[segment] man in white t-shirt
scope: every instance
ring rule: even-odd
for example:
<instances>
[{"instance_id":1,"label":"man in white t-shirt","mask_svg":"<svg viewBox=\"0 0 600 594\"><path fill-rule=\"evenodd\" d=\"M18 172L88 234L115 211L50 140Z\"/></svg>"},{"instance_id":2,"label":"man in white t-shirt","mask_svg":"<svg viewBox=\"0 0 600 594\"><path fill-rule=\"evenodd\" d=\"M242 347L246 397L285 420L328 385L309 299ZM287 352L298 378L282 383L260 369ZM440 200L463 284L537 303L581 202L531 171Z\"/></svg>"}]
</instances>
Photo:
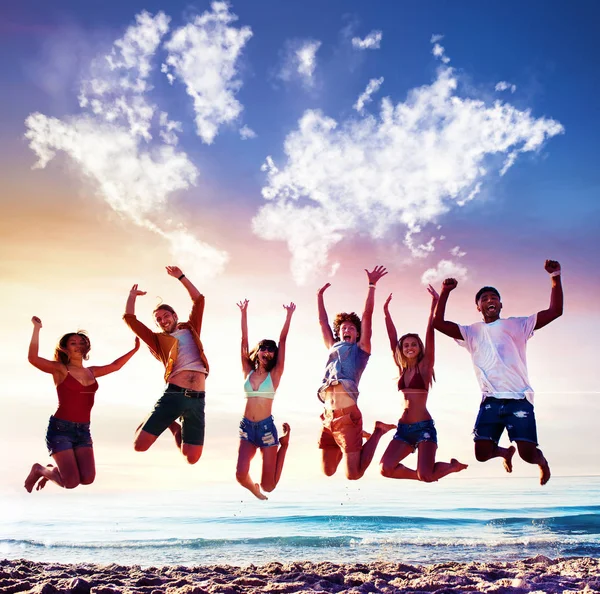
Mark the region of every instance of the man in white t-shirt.
<instances>
[{"instance_id":1,"label":"man in white t-shirt","mask_svg":"<svg viewBox=\"0 0 600 594\"><path fill-rule=\"evenodd\" d=\"M499 318L502 306L499 292L493 287L484 287L479 290L475 298L477 309L483 316L483 321L465 327L445 319L445 309L449 294L458 284L454 278L444 279L434 320L434 328L454 339L471 354L477 378L482 389L482 401L474 429L475 453L477 460L482 462L497 457L503 457L505 470L511 472L515 447L503 448L498 445L501 435L506 427L510 440L516 443L521 458L528 463L537 464L540 469L540 484L545 485L550 478L550 467L538 445L533 402L533 390L529 383L526 360L526 345L533 332L545 326L563 314L563 296L560 263L546 259L545 269L551 276L551 296L549 308L527 317Z\"/></svg>"}]
</instances>

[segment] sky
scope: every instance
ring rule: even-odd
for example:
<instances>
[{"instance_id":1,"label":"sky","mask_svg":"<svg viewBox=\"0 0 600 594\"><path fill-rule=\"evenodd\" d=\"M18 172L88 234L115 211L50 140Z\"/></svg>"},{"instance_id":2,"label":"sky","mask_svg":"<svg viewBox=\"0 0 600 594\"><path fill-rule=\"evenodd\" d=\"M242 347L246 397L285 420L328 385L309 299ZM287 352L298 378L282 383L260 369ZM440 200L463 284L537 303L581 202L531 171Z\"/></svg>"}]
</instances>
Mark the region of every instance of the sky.
<instances>
[{"instance_id":1,"label":"sky","mask_svg":"<svg viewBox=\"0 0 600 594\"><path fill-rule=\"evenodd\" d=\"M547 257L561 261L566 313L530 340L528 357L541 445L556 475L599 474L596 421L600 408L595 372L600 322L593 295L600 287L597 265L600 214L598 27L600 8L596 2L531 1L459 6L450 2L371 2L341 1L169 2L40 3L26 0L3 10L0 20L0 103L1 241L0 281L5 319L0 347L4 364L0 411L7 422L0 441L5 471L1 489L18 492L32 462L46 462L45 427L57 401L51 378L27 364L32 315L43 319L40 355L51 358L56 340L67 331L86 329L92 340L91 365L105 364L133 347L133 336L121 319L132 283L149 292L137 304L139 319L152 326L152 310L161 298L185 317L191 305L184 289L164 271L166 265L178 265L207 298L202 338L211 369L207 384L207 436L202 461L188 468L165 434L147 454L132 452L132 434L161 393L163 371L144 346L120 372L101 379L92 420L100 490L203 488L217 482L234 484L238 428L244 405L239 354L239 312L235 302L249 298L250 342L277 337L285 316L284 303L297 303L289 338L285 373L274 406L274 418L293 427L283 482L326 481L346 489L342 475L328 480L320 474L318 390L327 356L317 322L316 291L330 281L325 302L331 319L337 311L362 311L367 289L366 270L382 264L390 272L377 285L371 359L362 379L360 403L367 428L377 419L395 423L402 409L382 315L383 301L392 292L391 311L399 332L424 332L429 309L428 282L438 287L447 275L460 281L448 304L447 317L463 325L479 320L472 297L482 285L495 285L502 294L505 316L531 314L549 306L550 281L542 265ZM471 432L481 398L468 354L445 336L436 335L436 382L428 401L439 435L438 460L455 457L471 466L461 477L503 476L500 463L474 460ZM363 481L378 481L377 460L388 442L388 433ZM517 460L515 475L536 477L537 469Z\"/></svg>"}]
</instances>

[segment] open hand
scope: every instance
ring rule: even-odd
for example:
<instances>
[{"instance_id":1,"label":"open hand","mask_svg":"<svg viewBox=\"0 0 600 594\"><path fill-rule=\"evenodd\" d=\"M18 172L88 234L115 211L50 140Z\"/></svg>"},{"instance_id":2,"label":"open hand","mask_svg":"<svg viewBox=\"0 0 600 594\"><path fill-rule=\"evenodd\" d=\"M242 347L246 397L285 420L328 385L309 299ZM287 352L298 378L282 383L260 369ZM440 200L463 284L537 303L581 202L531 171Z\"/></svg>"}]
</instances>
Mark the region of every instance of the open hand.
<instances>
[{"instance_id":1,"label":"open hand","mask_svg":"<svg viewBox=\"0 0 600 594\"><path fill-rule=\"evenodd\" d=\"M392 300L392 293L390 293L384 304L384 309L387 310L389 306L390 301Z\"/></svg>"},{"instance_id":2,"label":"open hand","mask_svg":"<svg viewBox=\"0 0 600 594\"><path fill-rule=\"evenodd\" d=\"M245 300L238 302L237 305L240 309L244 313L247 309L249 301L250 300L246 299Z\"/></svg>"},{"instance_id":3,"label":"open hand","mask_svg":"<svg viewBox=\"0 0 600 594\"><path fill-rule=\"evenodd\" d=\"M132 294L136 296L141 296L146 295L146 291L139 290L138 288L138 284L134 284L131 289L130 292L130 294Z\"/></svg>"},{"instance_id":4,"label":"open hand","mask_svg":"<svg viewBox=\"0 0 600 594\"><path fill-rule=\"evenodd\" d=\"M183 274L180 268L176 266L166 266L166 270L169 275L173 277L178 278Z\"/></svg>"},{"instance_id":5,"label":"open hand","mask_svg":"<svg viewBox=\"0 0 600 594\"><path fill-rule=\"evenodd\" d=\"M430 283L427 288L427 290L432 297L432 299L433 303L437 303L439 299L439 295L432 285Z\"/></svg>"},{"instance_id":6,"label":"open hand","mask_svg":"<svg viewBox=\"0 0 600 594\"><path fill-rule=\"evenodd\" d=\"M378 280L387 274L386 268L382 266L377 266L371 271L365 270L367 273L369 284L376 284Z\"/></svg>"},{"instance_id":7,"label":"open hand","mask_svg":"<svg viewBox=\"0 0 600 594\"><path fill-rule=\"evenodd\" d=\"M286 309L288 315L289 315L293 314L296 308L296 307L295 303L291 302L290 303L289 305L283 305L283 308Z\"/></svg>"}]
</instances>

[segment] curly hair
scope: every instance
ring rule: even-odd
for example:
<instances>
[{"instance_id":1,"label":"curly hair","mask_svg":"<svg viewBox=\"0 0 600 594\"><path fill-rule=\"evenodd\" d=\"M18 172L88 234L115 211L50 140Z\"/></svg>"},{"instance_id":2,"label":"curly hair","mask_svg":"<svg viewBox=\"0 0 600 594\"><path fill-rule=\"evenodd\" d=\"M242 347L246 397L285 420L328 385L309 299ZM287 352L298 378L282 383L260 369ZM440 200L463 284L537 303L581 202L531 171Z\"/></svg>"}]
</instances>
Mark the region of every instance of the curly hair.
<instances>
[{"instance_id":1,"label":"curly hair","mask_svg":"<svg viewBox=\"0 0 600 594\"><path fill-rule=\"evenodd\" d=\"M274 355L272 359L268 362L265 368L268 373L276 366L278 355L278 346L276 342L270 339L263 339L249 352L248 358L254 370L258 370L259 364L258 353L261 346L266 346L274 348Z\"/></svg>"},{"instance_id":2,"label":"curly hair","mask_svg":"<svg viewBox=\"0 0 600 594\"><path fill-rule=\"evenodd\" d=\"M334 320L333 325L333 329L334 337L336 342L340 341L340 337L339 333L341 325L345 322L350 322L355 326L357 330L358 336L360 336L361 328L361 320L358 315L354 312L348 313L342 312L337 314Z\"/></svg>"},{"instance_id":3,"label":"curly hair","mask_svg":"<svg viewBox=\"0 0 600 594\"><path fill-rule=\"evenodd\" d=\"M83 338L87 348L83 354L83 359L88 360L91 347L90 340L85 331L81 330L75 332L67 333L61 337L55 348L54 356L54 360L58 361L66 366L70 360L66 351L68 340L74 336L79 336Z\"/></svg>"}]
</instances>

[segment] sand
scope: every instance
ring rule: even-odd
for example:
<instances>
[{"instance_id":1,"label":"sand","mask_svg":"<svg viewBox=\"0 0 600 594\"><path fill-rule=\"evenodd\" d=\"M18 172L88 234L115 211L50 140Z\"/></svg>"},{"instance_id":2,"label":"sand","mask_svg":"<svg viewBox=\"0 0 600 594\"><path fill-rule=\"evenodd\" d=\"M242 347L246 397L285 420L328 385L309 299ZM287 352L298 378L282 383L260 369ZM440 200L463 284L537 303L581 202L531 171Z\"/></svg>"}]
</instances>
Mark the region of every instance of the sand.
<instances>
[{"instance_id":1,"label":"sand","mask_svg":"<svg viewBox=\"0 0 600 594\"><path fill-rule=\"evenodd\" d=\"M444 563L425 566L417 566L385 562L345 564L298 562L284 564L276 562L261 566L238 567L232 566L176 566L150 567L111 565L44 563L25 560L0 560L0 594L24 593L51 594L59 593L88 594L140 593L147 594L236 594L269 592L278 593L415 593L422 592L444 594L452 592L535 593L583 593L600 592L600 559L582 557L551 559L540 556L516 562L468 563Z\"/></svg>"}]
</instances>

